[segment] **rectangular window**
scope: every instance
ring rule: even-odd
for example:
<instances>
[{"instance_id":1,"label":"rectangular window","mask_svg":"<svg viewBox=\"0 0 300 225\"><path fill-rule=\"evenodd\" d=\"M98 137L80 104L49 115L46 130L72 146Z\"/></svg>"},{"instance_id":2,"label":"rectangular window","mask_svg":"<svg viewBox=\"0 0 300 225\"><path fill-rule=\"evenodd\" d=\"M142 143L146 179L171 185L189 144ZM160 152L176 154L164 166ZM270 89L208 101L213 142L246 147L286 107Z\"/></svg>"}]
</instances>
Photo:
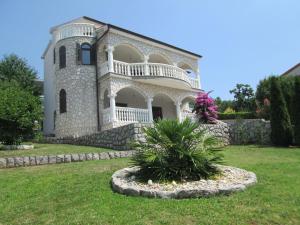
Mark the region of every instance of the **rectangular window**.
<instances>
[{"instance_id":1,"label":"rectangular window","mask_svg":"<svg viewBox=\"0 0 300 225\"><path fill-rule=\"evenodd\" d=\"M91 57L90 50L86 50L82 49L82 64L86 65L90 65L91 63Z\"/></svg>"}]
</instances>

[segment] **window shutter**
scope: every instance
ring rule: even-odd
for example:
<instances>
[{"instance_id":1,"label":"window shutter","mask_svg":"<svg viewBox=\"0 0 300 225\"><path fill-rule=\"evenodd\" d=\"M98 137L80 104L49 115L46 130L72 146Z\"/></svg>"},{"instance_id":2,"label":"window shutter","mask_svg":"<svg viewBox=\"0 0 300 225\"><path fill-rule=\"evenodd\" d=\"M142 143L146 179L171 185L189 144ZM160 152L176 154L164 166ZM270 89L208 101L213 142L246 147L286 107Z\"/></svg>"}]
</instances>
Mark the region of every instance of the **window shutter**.
<instances>
[{"instance_id":1,"label":"window shutter","mask_svg":"<svg viewBox=\"0 0 300 225\"><path fill-rule=\"evenodd\" d=\"M77 65L80 65L81 63L81 47L79 43L76 43L76 61Z\"/></svg>"},{"instance_id":2,"label":"window shutter","mask_svg":"<svg viewBox=\"0 0 300 225\"><path fill-rule=\"evenodd\" d=\"M96 63L96 55L97 53L96 48L96 44L94 44L93 46L92 44L91 53L91 65L95 65Z\"/></svg>"}]
</instances>

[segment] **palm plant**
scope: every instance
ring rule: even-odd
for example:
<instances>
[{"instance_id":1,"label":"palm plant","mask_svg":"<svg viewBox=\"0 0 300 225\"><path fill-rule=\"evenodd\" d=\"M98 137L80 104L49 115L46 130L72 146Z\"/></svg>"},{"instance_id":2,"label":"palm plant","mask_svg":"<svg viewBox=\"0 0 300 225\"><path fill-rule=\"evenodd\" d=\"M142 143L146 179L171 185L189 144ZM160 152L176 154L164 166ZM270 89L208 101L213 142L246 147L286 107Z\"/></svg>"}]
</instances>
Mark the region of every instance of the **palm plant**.
<instances>
[{"instance_id":1,"label":"palm plant","mask_svg":"<svg viewBox=\"0 0 300 225\"><path fill-rule=\"evenodd\" d=\"M220 146L219 140L212 136L208 135L206 131L197 129L199 125L193 122L189 119L185 119L182 123L177 120L160 120L152 127L144 129L145 141L139 141L133 144L133 146L137 151L137 152L132 159L133 166L139 166L140 169L137 175L140 180L149 180L168 181L177 180L177 181L206 179L219 172L215 164L221 162L222 157L218 152L220 149L216 146Z\"/></svg>"}]
</instances>

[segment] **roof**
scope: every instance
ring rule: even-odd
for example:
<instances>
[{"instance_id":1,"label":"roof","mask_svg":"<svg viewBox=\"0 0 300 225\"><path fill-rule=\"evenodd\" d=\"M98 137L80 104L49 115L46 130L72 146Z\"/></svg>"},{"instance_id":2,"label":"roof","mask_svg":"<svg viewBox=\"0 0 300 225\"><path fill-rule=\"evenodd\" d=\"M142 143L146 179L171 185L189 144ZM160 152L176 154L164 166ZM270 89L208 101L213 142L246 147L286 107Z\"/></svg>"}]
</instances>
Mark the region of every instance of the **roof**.
<instances>
[{"instance_id":1,"label":"roof","mask_svg":"<svg viewBox=\"0 0 300 225\"><path fill-rule=\"evenodd\" d=\"M178 50L187 53L200 58L202 57L201 55L197 54L181 48L175 46L158 40L152 38L126 29L110 24L102 22L92 18L85 16L81 17L88 20L89 20L93 22L99 23L103 25L107 25L109 30L109 28L112 28L126 33L145 39L159 44Z\"/></svg>"},{"instance_id":2,"label":"roof","mask_svg":"<svg viewBox=\"0 0 300 225\"><path fill-rule=\"evenodd\" d=\"M295 69L300 66L300 63L297 64L291 68L287 70L287 71L280 75L282 76L286 76L287 75Z\"/></svg>"}]
</instances>

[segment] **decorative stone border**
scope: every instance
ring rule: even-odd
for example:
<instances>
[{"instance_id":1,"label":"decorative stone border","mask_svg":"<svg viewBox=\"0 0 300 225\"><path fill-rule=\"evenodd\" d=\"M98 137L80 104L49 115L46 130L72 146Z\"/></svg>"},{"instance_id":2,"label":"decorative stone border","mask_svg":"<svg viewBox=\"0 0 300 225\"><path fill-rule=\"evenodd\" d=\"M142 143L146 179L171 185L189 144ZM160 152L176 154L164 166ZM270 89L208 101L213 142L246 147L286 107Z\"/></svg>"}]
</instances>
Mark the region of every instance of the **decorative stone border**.
<instances>
[{"instance_id":1,"label":"decorative stone border","mask_svg":"<svg viewBox=\"0 0 300 225\"><path fill-rule=\"evenodd\" d=\"M29 156L0 158L0 168L9 168L27 166L45 165L49 164L68 163L73 162L77 162L93 160L109 160L107 159L121 158L130 157L136 152L132 150L130 151L116 151L112 152L90 153L68 154L55 155L37 156Z\"/></svg>"},{"instance_id":2,"label":"decorative stone border","mask_svg":"<svg viewBox=\"0 0 300 225\"><path fill-rule=\"evenodd\" d=\"M147 184L136 181L134 175L139 169L138 167L126 168L116 171L112 177L112 189L117 192L123 194L133 196L139 196L159 198L173 198L177 199L190 198L194 198L212 196L220 194L228 194L239 191L245 190L249 186L255 184L257 180L256 176L253 172L249 172L245 170L233 167L225 166L218 166L220 169L223 175L219 180L202 180L177 184L173 182L170 184L162 184L150 182Z\"/></svg>"},{"instance_id":3,"label":"decorative stone border","mask_svg":"<svg viewBox=\"0 0 300 225\"><path fill-rule=\"evenodd\" d=\"M29 150L34 149L34 145L2 145L0 149L7 150Z\"/></svg>"}]
</instances>

